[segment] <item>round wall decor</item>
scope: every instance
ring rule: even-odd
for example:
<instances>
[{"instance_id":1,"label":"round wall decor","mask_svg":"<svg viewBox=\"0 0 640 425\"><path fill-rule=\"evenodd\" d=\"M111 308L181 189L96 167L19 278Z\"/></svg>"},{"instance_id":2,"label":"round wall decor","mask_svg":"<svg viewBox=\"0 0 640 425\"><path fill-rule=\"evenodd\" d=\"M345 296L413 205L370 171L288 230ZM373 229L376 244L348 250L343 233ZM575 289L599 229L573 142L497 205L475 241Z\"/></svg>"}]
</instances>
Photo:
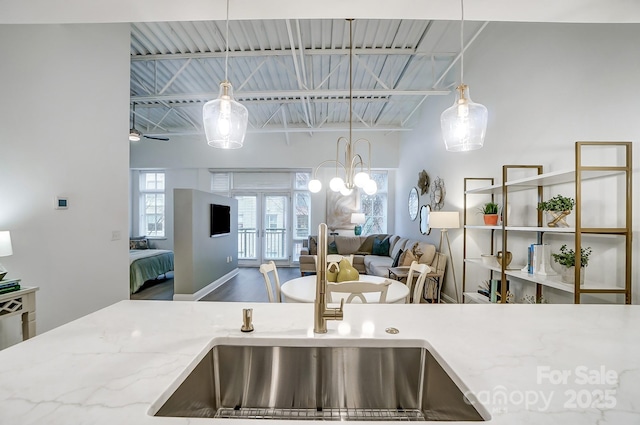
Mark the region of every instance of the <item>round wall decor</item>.
<instances>
[{"instance_id":1,"label":"round wall decor","mask_svg":"<svg viewBox=\"0 0 640 425\"><path fill-rule=\"evenodd\" d=\"M419 199L418 192L416 187L412 187L409 194L408 203L408 210L410 219L413 221L417 218L419 205Z\"/></svg>"},{"instance_id":2,"label":"round wall decor","mask_svg":"<svg viewBox=\"0 0 640 425\"><path fill-rule=\"evenodd\" d=\"M444 182L439 176L431 183L430 202L431 210L437 211L441 209L444 205L444 201L446 193Z\"/></svg>"}]
</instances>

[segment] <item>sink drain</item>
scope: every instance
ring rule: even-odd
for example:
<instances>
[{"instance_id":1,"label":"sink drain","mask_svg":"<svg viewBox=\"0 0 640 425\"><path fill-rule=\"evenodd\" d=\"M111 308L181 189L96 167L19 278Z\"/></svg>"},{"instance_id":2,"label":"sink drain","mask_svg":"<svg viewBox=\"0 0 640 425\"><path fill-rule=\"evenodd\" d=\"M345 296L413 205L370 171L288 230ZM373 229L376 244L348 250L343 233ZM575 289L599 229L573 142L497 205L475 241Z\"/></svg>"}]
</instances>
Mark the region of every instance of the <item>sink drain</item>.
<instances>
[{"instance_id":1,"label":"sink drain","mask_svg":"<svg viewBox=\"0 0 640 425\"><path fill-rule=\"evenodd\" d=\"M399 332L400 331L396 328L393 327L389 327L385 329L385 333L386 332L390 334L398 334Z\"/></svg>"}]
</instances>

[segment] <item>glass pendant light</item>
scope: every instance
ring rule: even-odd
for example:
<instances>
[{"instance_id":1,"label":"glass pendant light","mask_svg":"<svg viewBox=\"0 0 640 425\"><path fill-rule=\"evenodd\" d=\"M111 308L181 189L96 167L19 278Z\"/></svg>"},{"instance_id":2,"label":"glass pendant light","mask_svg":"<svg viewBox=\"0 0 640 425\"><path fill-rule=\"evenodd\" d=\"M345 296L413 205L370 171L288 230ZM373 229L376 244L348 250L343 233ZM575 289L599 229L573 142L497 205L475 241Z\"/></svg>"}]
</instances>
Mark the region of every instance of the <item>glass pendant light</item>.
<instances>
[{"instance_id":1,"label":"glass pendant light","mask_svg":"<svg viewBox=\"0 0 640 425\"><path fill-rule=\"evenodd\" d=\"M227 0L226 21L226 39L225 62L225 80L220 83L219 97L206 103L203 108L203 124L208 144L213 147L225 149L236 149L242 147L246 131L248 119L248 112L246 107L233 99L233 88L228 79L229 24L229 0Z\"/></svg>"},{"instance_id":2,"label":"glass pendant light","mask_svg":"<svg viewBox=\"0 0 640 425\"><path fill-rule=\"evenodd\" d=\"M461 59L461 75L460 84L457 88L457 98L453 105L441 114L441 126L443 137L447 151L459 152L479 149L483 147L488 118L488 113L487 109L484 105L473 102L469 95L469 87L463 83L464 59L463 33L464 27L464 7L463 0L461 0L461 9L462 13L461 26L461 51L460 55Z\"/></svg>"}]
</instances>

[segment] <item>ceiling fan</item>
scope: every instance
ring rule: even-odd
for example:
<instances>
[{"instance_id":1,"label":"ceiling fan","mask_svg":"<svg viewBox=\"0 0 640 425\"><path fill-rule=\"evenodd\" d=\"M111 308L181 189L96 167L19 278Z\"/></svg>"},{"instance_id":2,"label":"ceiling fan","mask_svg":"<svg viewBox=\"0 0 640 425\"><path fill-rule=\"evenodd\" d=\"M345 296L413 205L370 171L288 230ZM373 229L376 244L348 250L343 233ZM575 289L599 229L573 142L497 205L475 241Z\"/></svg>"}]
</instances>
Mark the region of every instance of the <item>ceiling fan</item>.
<instances>
[{"instance_id":1,"label":"ceiling fan","mask_svg":"<svg viewBox=\"0 0 640 425\"><path fill-rule=\"evenodd\" d=\"M138 141L143 137L149 139L164 141L169 141L169 137L162 137L143 135L144 134L135 128L135 103L133 103L132 112L132 125L130 129L129 136L129 141L133 142Z\"/></svg>"}]
</instances>

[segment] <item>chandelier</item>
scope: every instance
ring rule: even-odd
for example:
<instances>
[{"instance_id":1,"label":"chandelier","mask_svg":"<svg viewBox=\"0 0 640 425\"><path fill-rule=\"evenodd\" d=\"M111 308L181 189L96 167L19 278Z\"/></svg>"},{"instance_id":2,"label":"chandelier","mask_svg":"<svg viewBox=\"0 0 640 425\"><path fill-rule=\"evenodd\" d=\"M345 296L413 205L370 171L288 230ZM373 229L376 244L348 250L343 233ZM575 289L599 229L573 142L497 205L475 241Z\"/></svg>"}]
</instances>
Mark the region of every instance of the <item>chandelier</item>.
<instances>
[{"instance_id":1,"label":"chandelier","mask_svg":"<svg viewBox=\"0 0 640 425\"><path fill-rule=\"evenodd\" d=\"M228 79L229 26L229 0L227 0L226 19L226 29L225 70L225 79L220 84L220 89L218 98L207 102L203 107L203 124L208 144L213 147L225 149L233 149L242 148L248 120L248 112L246 107L233 99L233 88Z\"/></svg>"},{"instance_id":2,"label":"chandelier","mask_svg":"<svg viewBox=\"0 0 640 425\"><path fill-rule=\"evenodd\" d=\"M343 136L339 137L336 143L336 158L323 161L315 168L313 178L308 185L309 192L316 193L322 189L322 184L317 178L318 169L323 165L331 162L335 162L335 176L330 180L329 185L330 189L335 192L339 192L345 196L350 195L356 187L363 189L366 194L371 195L377 193L377 184L371 177L370 161L371 157L371 143L366 139L362 138L354 141L352 137L352 119L353 111L352 107L353 61L353 42L352 23L353 19L346 19L349 23L350 40L349 61L349 139ZM361 155L355 152L355 149L358 144L366 144L368 149L367 161L365 161ZM344 160L340 162L340 149L342 144L344 144Z\"/></svg>"},{"instance_id":3,"label":"chandelier","mask_svg":"<svg viewBox=\"0 0 640 425\"><path fill-rule=\"evenodd\" d=\"M461 0L460 60L461 64L460 69L460 85L455 89L458 91L457 98L453 105L441 114L441 126L443 137L447 151L461 152L474 150L482 148L486 132L488 115L487 109L484 105L473 102L469 95L469 87L463 83L464 61L463 33L464 29L464 7L463 0Z\"/></svg>"}]
</instances>

